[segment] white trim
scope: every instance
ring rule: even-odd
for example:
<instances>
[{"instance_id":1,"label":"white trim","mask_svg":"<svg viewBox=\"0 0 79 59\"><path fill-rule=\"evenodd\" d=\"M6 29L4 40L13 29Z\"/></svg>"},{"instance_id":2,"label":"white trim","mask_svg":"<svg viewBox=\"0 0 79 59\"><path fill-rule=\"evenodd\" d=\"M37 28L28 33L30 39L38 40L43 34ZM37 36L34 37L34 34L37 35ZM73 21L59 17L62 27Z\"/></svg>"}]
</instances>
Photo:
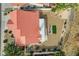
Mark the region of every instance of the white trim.
<instances>
[{"instance_id":1,"label":"white trim","mask_svg":"<svg viewBox=\"0 0 79 59\"><path fill-rule=\"evenodd\" d=\"M46 41L47 40L46 36L45 25L45 19L44 18L40 18L39 21L39 27L41 28L40 32L41 38L40 40L42 43Z\"/></svg>"}]
</instances>

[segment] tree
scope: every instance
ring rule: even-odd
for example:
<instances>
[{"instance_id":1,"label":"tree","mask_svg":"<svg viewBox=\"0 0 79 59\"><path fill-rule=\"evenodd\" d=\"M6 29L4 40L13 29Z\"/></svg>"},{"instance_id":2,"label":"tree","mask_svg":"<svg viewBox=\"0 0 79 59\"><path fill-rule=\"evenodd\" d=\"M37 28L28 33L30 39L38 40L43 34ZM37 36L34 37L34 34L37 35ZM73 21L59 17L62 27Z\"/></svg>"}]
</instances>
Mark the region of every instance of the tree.
<instances>
[{"instance_id":1,"label":"tree","mask_svg":"<svg viewBox=\"0 0 79 59\"><path fill-rule=\"evenodd\" d=\"M4 33L7 33L8 31L8 29L4 30Z\"/></svg>"},{"instance_id":2,"label":"tree","mask_svg":"<svg viewBox=\"0 0 79 59\"><path fill-rule=\"evenodd\" d=\"M6 15L14 10L13 8L5 8L4 13L4 15Z\"/></svg>"},{"instance_id":3,"label":"tree","mask_svg":"<svg viewBox=\"0 0 79 59\"><path fill-rule=\"evenodd\" d=\"M33 46L28 46L27 49L27 53L29 53L29 56L32 56L34 52L34 50Z\"/></svg>"},{"instance_id":4,"label":"tree","mask_svg":"<svg viewBox=\"0 0 79 59\"><path fill-rule=\"evenodd\" d=\"M52 8L52 11L55 12L56 10L56 8Z\"/></svg>"},{"instance_id":5,"label":"tree","mask_svg":"<svg viewBox=\"0 0 79 59\"><path fill-rule=\"evenodd\" d=\"M14 35L12 33L11 37L14 38Z\"/></svg>"},{"instance_id":6,"label":"tree","mask_svg":"<svg viewBox=\"0 0 79 59\"><path fill-rule=\"evenodd\" d=\"M35 46L35 50L39 50L40 48L40 46L36 45Z\"/></svg>"},{"instance_id":7,"label":"tree","mask_svg":"<svg viewBox=\"0 0 79 59\"><path fill-rule=\"evenodd\" d=\"M11 34L12 32L10 29L9 33Z\"/></svg>"},{"instance_id":8,"label":"tree","mask_svg":"<svg viewBox=\"0 0 79 59\"><path fill-rule=\"evenodd\" d=\"M2 42L7 43L8 39L6 39Z\"/></svg>"},{"instance_id":9,"label":"tree","mask_svg":"<svg viewBox=\"0 0 79 59\"><path fill-rule=\"evenodd\" d=\"M44 52L47 50L44 48L41 50Z\"/></svg>"},{"instance_id":10,"label":"tree","mask_svg":"<svg viewBox=\"0 0 79 59\"><path fill-rule=\"evenodd\" d=\"M4 52L6 56L19 56L24 55L24 50L22 48L15 46L16 45L12 42L13 43L7 43L4 48Z\"/></svg>"}]
</instances>

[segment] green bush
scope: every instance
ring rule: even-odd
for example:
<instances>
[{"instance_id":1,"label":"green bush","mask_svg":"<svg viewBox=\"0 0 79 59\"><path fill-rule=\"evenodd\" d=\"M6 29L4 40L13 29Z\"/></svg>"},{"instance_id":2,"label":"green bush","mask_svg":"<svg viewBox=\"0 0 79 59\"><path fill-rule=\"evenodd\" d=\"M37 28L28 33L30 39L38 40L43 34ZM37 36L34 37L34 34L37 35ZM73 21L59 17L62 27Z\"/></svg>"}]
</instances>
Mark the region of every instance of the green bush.
<instances>
[{"instance_id":1,"label":"green bush","mask_svg":"<svg viewBox=\"0 0 79 59\"><path fill-rule=\"evenodd\" d=\"M65 53L64 52L60 50L61 51L57 51L55 54L54 52L54 56L65 56Z\"/></svg>"},{"instance_id":2,"label":"green bush","mask_svg":"<svg viewBox=\"0 0 79 59\"><path fill-rule=\"evenodd\" d=\"M70 4L66 3L57 3L56 7L54 8L52 8L53 13L54 12L62 10L69 8L74 8L74 10L76 6L77 8L78 4L76 3L72 4L74 3L68 3Z\"/></svg>"},{"instance_id":3,"label":"green bush","mask_svg":"<svg viewBox=\"0 0 79 59\"><path fill-rule=\"evenodd\" d=\"M4 11L4 15L6 15L14 10L13 8L6 8Z\"/></svg>"},{"instance_id":4,"label":"green bush","mask_svg":"<svg viewBox=\"0 0 79 59\"><path fill-rule=\"evenodd\" d=\"M24 50L22 48L15 46L16 45L12 42L13 43L7 43L4 48L5 57L6 56L20 56L24 55Z\"/></svg>"},{"instance_id":5,"label":"green bush","mask_svg":"<svg viewBox=\"0 0 79 59\"><path fill-rule=\"evenodd\" d=\"M7 33L8 31L8 29L4 30L4 33Z\"/></svg>"},{"instance_id":6,"label":"green bush","mask_svg":"<svg viewBox=\"0 0 79 59\"><path fill-rule=\"evenodd\" d=\"M5 39L3 42L3 43L7 43L8 39Z\"/></svg>"}]
</instances>

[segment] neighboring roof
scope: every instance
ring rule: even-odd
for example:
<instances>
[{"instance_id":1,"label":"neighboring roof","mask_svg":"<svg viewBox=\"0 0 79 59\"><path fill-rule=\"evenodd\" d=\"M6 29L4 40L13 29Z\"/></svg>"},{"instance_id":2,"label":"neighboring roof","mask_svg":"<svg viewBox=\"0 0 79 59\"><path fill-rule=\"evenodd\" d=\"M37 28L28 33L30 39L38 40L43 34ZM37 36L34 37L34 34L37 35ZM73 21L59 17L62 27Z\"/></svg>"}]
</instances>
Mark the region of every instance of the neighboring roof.
<instances>
[{"instance_id":1,"label":"neighboring roof","mask_svg":"<svg viewBox=\"0 0 79 59\"><path fill-rule=\"evenodd\" d=\"M10 23L8 27L10 27L12 30L15 37L15 40L16 44L21 45L19 46L23 46L31 44L37 43L41 40L39 40L40 35L39 30L39 11L25 11L21 10L18 10L14 11L10 13L11 21L15 22L13 23L15 24L10 26ZM13 26L13 30L12 28ZM13 16L15 17L12 17Z\"/></svg>"}]
</instances>

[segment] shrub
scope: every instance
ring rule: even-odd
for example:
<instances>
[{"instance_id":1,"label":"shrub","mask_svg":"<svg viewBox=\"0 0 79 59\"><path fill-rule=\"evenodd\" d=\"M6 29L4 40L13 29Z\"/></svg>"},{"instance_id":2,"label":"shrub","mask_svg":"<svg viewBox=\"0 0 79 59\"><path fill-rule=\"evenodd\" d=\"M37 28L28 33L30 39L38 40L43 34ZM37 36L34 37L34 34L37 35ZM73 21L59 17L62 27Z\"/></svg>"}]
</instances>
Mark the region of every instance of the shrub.
<instances>
[{"instance_id":1,"label":"shrub","mask_svg":"<svg viewBox=\"0 0 79 59\"><path fill-rule=\"evenodd\" d=\"M4 52L6 56L19 56L24 55L24 50L21 49L21 47L14 46L16 45L12 42L13 43L8 43L5 45Z\"/></svg>"},{"instance_id":2,"label":"shrub","mask_svg":"<svg viewBox=\"0 0 79 59\"><path fill-rule=\"evenodd\" d=\"M8 39L6 39L2 42L7 43Z\"/></svg>"},{"instance_id":3,"label":"shrub","mask_svg":"<svg viewBox=\"0 0 79 59\"><path fill-rule=\"evenodd\" d=\"M9 31L9 33L12 33L12 31Z\"/></svg>"},{"instance_id":4,"label":"shrub","mask_svg":"<svg viewBox=\"0 0 79 59\"><path fill-rule=\"evenodd\" d=\"M4 30L4 33L7 33L8 31L8 29Z\"/></svg>"}]
</instances>

